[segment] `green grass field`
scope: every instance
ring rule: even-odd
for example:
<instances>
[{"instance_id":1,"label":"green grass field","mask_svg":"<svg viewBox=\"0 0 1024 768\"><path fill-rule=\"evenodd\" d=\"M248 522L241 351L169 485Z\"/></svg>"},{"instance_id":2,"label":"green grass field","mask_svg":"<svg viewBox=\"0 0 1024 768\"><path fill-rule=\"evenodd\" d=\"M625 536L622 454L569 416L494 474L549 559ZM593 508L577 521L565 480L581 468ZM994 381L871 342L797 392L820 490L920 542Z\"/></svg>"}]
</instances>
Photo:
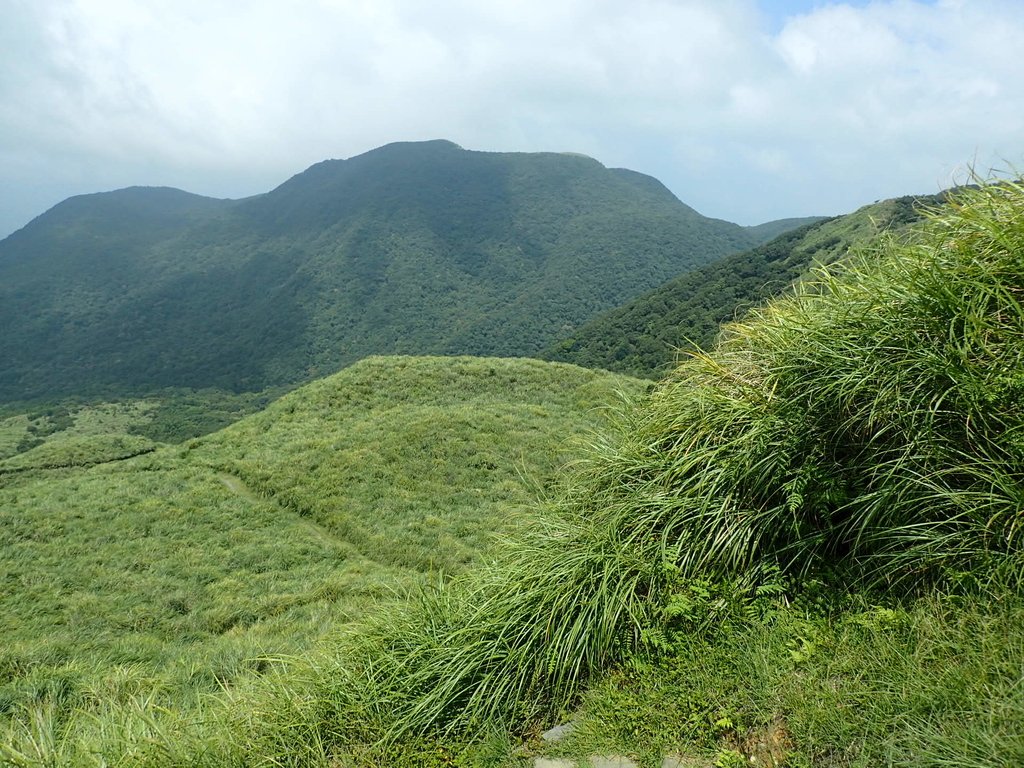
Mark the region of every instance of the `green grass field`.
<instances>
[{"instance_id":1,"label":"green grass field","mask_svg":"<svg viewBox=\"0 0 1024 768\"><path fill-rule=\"evenodd\" d=\"M716 349L692 355L594 445L563 495L536 509L534 521L486 564L372 626L352 649L341 679L328 686L334 714L320 731L339 745L376 744L367 764L414 764L405 748L418 743L420 764L432 766L430 745L487 744L488 730L499 727L522 738L584 706L584 714L612 711L584 749L613 746L643 754L655 766L660 748L699 750L722 766L746 764L773 727L779 760L795 765L1015 765L1024 761L1020 680L1024 666L1021 580L1024 423L1019 405L1024 384L1024 185L1004 184L964 191L909 238L881 240L868 254L854 254L803 282L795 294L770 303L727 329ZM621 706L614 703L619 688L630 694Z\"/></svg>"},{"instance_id":2,"label":"green grass field","mask_svg":"<svg viewBox=\"0 0 1024 768\"><path fill-rule=\"evenodd\" d=\"M559 467L579 455L577 441L602 421L601 405L643 386L633 380L534 361L457 358L375 358L283 398L268 409L221 432L165 448L137 435L64 434L0 463L0 506L6 518L0 533L0 609L6 620L0 632L0 713L10 718L45 703L58 723L67 713L152 696L152 703L181 712L197 706L202 695L220 691L273 666L267 659L300 656L356 618L380 611L418 587L479 558L493 535L515 528L518 512L556 480Z\"/></svg>"}]
</instances>

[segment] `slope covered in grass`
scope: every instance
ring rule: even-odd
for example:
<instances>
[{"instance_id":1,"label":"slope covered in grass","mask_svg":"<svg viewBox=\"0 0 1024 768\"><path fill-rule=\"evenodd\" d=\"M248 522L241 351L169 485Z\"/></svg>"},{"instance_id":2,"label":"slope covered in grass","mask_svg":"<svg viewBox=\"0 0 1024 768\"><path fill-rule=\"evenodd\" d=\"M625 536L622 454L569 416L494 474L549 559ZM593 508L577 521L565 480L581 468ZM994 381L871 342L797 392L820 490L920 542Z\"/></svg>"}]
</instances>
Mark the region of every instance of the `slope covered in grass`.
<instances>
[{"instance_id":1,"label":"slope covered in grass","mask_svg":"<svg viewBox=\"0 0 1024 768\"><path fill-rule=\"evenodd\" d=\"M280 399L265 410L199 442L189 456L240 478L255 491L356 546L375 559L426 570L459 568L482 548L484 539L534 501L562 465L578 455L572 440L616 400L615 389L633 393L642 385L630 379L525 359L393 357L364 359L340 374L318 381Z\"/></svg>"},{"instance_id":2,"label":"slope covered in grass","mask_svg":"<svg viewBox=\"0 0 1024 768\"><path fill-rule=\"evenodd\" d=\"M141 700L175 713L197 710L205 694L241 686L276 667L275 658L299 656L358 616L385 610L409 590L481 557L492 534L515 527L517 511L552 481L560 464L578 456L576 442L603 419L600 406L643 385L631 379L537 361L457 358L374 358L292 393L226 430L181 446L158 448L139 437L110 435L56 439L0 463L0 506L6 519L0 530L0 609L0 720L8 719L10 741L32 751L17 737L24 713L45 711L49 727L60 730L72 712L91 729L94 715L112 709L139 726L129 715ZM82 743L68 736L69 766L96 759Z\"/></svg>"},{"instance_id":3,"label":"slope covered in grass","mask_svg":"<svg viewBox=\"0 0 1024 768\"><path fill-rule=\"evenodd\" d=\"M742 726L782 722L795 765L967 764L958 750L992 748L991 764L1016 764L1024 755L1020 738L997 739L1002 730L1021 726L1020 670L1024 667L1020 594L1024 452L1024 186L1002 184L962 192L907 241L881 240L874 251L813 275L791 296L774 302L729 328L715 350L693 355L625 416L619 430L594 452L568 495L545 511L490 567L464 578L370 631L334 692L338 743L482 734L490 723L518 729L553 718L578 701L586 686L616 666L635 667L659 658L658 690L686 691L686 676L669 674L712 658L724 691L689 711L693 732L678 739L734 737L733 759L745 761ZM820 709L818 686L831 686L839 707L871 705L845 727ZM889 675L857 661L871 647L898 667ZM740 685L754 692L744 709L726 694ZM940 607L963 601L963 623ZM798 687L813 659L814 672L802 698ZM942 670L944 683L915 679ZM831 668L821 643L838 661Z\"/></svg>"},{"instance_id":4,"label":"slope covered in grass","mask_svg":"<svg viewBox=\"0 0 1024 768\"><path fill-rule=\"evenodd\" d=\"M633 403L543 503L519 505L503 544L470 564L440 536L421 540L443 554L454 576L362 613L359 628L328 639L301 659L243 679L190 717L142 706L111 712L80 699L68 721L47 714L11 719L9 755L61 751L50 764L373 766L522 766L537 748L576 756L625 751L655 767L669 751L719 768L760 763L807 768L846 766L1001 766L1022 764L1024 637L1020 514L1024 488L1024 186L1007 183L963 191L905 240L881 239L873 250L817 271L794 292L730 326L715 349L691 355L651 392L631 385ZM459 422L464 401L488 407L492 396L477 384L485 374L542 414L548 399L579 405L604 397L594 386L624 380L580 377L578 369L463 360L441 372L436 361L394 360L396 387L387 382L388 361L370 360L353 370L349 393L314 392L308 402L284 398L269 415L183 447L179 460L250 489L297 519L355 533L353 553L417 586L430 558L402 571L373 554L388 541L401 553L422 531L402 532L389 504L405 487L431 487L430 462L459 452L426 427L446 417ZM380 396L401 403L433 369L438 387L409 403L431 414L425 424L409 409L394 423L410 424L409 452L396 461L370 462L372 477L351 498L316 479L324 467L341 478L378 440L375 426L361 423L364 404ZM570 716L578 730L564 745L543 748L531 735ZM304 453L295 421L314 417L316 450ZM260 442L295 453L297 474L278 464ZM360 496L370 500L370 516L341 514ZM410 520L441 512L410 503ZM571 370L577 383L565 389L553 383ZM512 425L499 420L489 439L498 440Z\"/></svg>"}]
</instances>

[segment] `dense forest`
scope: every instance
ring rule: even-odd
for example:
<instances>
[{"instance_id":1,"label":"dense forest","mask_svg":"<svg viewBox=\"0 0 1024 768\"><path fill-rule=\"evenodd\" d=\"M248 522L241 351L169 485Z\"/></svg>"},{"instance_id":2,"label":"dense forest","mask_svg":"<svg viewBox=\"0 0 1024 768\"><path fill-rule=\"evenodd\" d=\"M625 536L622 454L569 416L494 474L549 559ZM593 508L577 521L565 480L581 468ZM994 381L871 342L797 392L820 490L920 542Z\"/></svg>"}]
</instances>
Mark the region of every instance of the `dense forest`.
<instances>
[{"instance_id":1,"label":"dense forest","mask_svg":"<svg viewBox=\"0 0 1024 768\"><path fill-rule=\"evenodd\" d=\"M683 272L758 243L772 230L752 230L697 214L651 177L605 166L583 155L470 152L444 141L389 145L355 158L320 162L266 194L237 201L211 200L171 189L135 188L73 198L55 207L0 243L0 358L0 402L78 395L117 398L167 388L216 388L237 393L299 383L334 371L369 354L426 354L531 355L593 317Z\"/></svg>"},{"instance_id":2,"label":"dense forest","mask_svg":"<svg viewBox=\"0 0 1024 768\"><path fill-rule=\"evenodd\" d=\"M868 205L851 214L811 223L781 234L764 245L720 259L676 277L648 293L604 313L578 328L573 334L542 351L539 357L658 379L672 368L682 350L705 347L713 342L722 325L769 298L783 292L817 265L827 264L855 249L872 247L881 233L897 234L922 218L922 212L943 202L944 195L908 196Z\"/></svg>"}]
</instances>

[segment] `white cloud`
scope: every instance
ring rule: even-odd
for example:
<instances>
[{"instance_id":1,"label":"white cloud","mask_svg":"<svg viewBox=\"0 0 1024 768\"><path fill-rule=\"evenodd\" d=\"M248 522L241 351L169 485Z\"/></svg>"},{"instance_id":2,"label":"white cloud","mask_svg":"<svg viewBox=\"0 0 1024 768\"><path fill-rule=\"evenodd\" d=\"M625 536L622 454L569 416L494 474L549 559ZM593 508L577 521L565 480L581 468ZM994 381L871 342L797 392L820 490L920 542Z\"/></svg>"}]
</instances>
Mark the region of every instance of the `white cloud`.
<instances>
[{"instance_id":1,"label":"white cloud","mask_svg":"<svg viewBox=\"0 0 1024 768\"><path fill-rule=\"evenodd\" d=\"M801 13L773 22L755 0L524 0L504 2L387 0L6 0L0 80L0 234L68 195L134 183L171 184L202 193L235 196L262 191L321 158L350 156L390 141L445 137L477 150L574 150L655 175L703 213L746 222L814 212L841 212L878 197L937 189L952 168L976 158L981 164L1020 160L1024 111L1024 70L1015 47L1024 34L1024 5L1015 0L808 2Z\"/></svg>"}]
</instances>

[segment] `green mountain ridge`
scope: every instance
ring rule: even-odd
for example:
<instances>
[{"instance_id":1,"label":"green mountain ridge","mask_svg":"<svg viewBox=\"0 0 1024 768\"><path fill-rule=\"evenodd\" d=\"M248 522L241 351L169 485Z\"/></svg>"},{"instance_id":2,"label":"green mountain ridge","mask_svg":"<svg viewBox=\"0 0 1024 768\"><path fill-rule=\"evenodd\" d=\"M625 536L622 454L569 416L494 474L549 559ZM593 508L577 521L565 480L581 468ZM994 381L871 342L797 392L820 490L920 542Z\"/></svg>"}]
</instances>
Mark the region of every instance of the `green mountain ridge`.
<instances>
[{"instance_id":1,"label":"green mountain ridge","mask_svg":"<svg viewBox=\"0 0 1024 768\"><path fill-rule=\"evenodd\" d=\"M88 430L80 412L39 410L0 421L0 450L31 428L43 443L0 460L0 509L11 512L0 532L0 762L18 766L244 766L504 768L574 763L701 766L1005 766L1024 760L1024 611L1020 509L1024 448L1022 415L1024 186L1009 183L963 191L904 238L898 227L919 215L913 198L888 201L873 213L817 223L741 256L736 295L715 286L709 296L736 311L766 277L797 287L725 327L713 349L689 357L657 385L608 372L533 359L372 356L295 391L215 434L171 446ZM155 407L139 400L132 415L105 413L95 424L149 418ZM565 742L548 744L539 733L570 718L575 726ZM840 262L807 276L808 264Z\"/></svg>"},{"instance_id":2,"label":"green mountain ridge","mask_svg":"<svg viewBox=\"0 0 1024 768\"><path fill-rule=\"evenodd\" d=\"M575 726L565 745L530 744L563 760L536 760L534 765L630 764L604 755L629 755L639 765L743 766L1009 766L1024 760L1022 536L1021 525L1024 320L1024 185L1009 183L962 190L905 238L888 238L827 268L725 328L714 348L686 358L592 446L565 495L538 509L536 522L487 562L370 627L367 640L352 646L332 700L339 751L358 765L439 765L461 735L468 765L524 765L526 760L495 761L491 727L527 735L571 717Z\"/></svg>"},{"instance_id":3,"label":"green mountain ridge","mask_svg":"<svg viewBox=\"0 0 1024 768\"><path fill-rule=\"evenodd\" d=\"M126 397L166 387L212 387L239 392L304 382L371 354L464 354L517 356L533 354L601 311L614 307L682 272L757 243L757 237L744 227L700 216L652 178L630 171L607 169L596 160L573 154L471 152L445 141L391 144L353 158L320 162L267 193L236 201L216 200L166 188L135 188L68 199L0 243L0 358L0 402L53 399L69 395Z\"/></svg>"},{"instance_id":4,"label":"green mountain ridge","mask_svg":"<svg viewBox=\"0 0 1024 768\"><path fill-rule=\"evenodd\" d=\"M683 274L650 291L583 324L569 336L539 352L538 357L651 378L659 378L670 370L682 349L711 346L722 324L739 317L747 310L788 289L816 265L826 265L875 242L882 233L897 235L922 218L922 210L942 204L945 194L924 196L905 196L864 206L851 214L804 223L748 251L729 255ZM799 224L801 220L789 220L783 224Z\"/></svg>"},{"instance_id":5,"label":"green mountain ridge","mask_svg":"<svg viewBox=\"0 0 1024 768\"><path fill-rule=\"evenodd\" d=\"M746 227L747 231L753 234L762 242L768 242L785 233L830 218L819 216L803 217L789 218L772 221Z\"/></svg>"}]
</instances>

